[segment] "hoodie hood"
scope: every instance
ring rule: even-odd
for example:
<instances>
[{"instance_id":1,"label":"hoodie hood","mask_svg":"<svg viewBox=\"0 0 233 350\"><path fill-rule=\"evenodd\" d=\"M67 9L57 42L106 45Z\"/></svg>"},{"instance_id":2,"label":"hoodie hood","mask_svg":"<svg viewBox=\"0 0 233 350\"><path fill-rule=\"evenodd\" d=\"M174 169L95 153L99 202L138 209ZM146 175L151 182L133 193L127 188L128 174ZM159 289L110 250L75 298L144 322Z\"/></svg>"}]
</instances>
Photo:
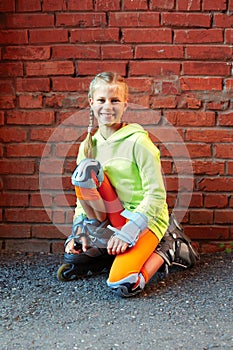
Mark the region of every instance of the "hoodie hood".
<instances>
[{"instance_id":1,"label":"hoodie hood","mask_svg":"<svg viewBox=\"0 0 233 350\"><path fill-rule=\"evenodd\" d=\"M135 123L129 124L128 124L124 126L115 132L109 137L105 140L100 133L100 132L99 128L93 137L93 140L95 140L98 142L108 142L106 143L121 141L135 135L135 133L138 137L138 133L145 134L143 135L148 135L147 131L145 131L141 125Z\"/></svg>"}]
</instances>

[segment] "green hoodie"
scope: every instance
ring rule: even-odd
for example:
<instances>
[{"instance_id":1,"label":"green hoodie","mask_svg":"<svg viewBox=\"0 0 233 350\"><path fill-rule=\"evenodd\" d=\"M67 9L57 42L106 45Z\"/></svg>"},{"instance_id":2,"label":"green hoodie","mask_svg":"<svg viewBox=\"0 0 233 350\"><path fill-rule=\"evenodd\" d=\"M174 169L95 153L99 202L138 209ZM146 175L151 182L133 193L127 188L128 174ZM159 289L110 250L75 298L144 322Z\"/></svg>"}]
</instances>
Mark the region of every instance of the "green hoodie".
<instances>
[{"instance_id":1,"label":"green hoodie","mask_svg":"<svg viewBox=\"0 0 233 350\"><path fill-rule=\"evenodd\" d=\"M95 157L101 164L112 185L115 189L120 200L124 208L132 212L138 212L147 216L148 220L148 228L155 233L160 240L165 232L168 225L168 211L166 201L166 193L162 177L160 159L160 152L150 139L147 132L138 124L128 124L117 131L105 140L101 135L99 130L93 135L93 142ZM84 157L84 144L81 143L77 160L77 165ZM75 210L75 217L85 212L77 200L77 206Z\"/></svg>"}]
</instances>

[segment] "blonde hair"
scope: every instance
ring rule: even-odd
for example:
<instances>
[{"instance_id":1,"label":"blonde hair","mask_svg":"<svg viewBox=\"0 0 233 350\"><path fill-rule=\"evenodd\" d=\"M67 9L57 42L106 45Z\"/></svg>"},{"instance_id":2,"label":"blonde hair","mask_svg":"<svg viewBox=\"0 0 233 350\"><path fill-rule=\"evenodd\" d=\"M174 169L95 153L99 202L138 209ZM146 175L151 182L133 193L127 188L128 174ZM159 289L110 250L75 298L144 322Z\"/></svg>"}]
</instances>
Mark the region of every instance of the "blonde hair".
<instances>
[{"instance_id":1,"label":"blonde hair","mask_svg":"<svg viewBox=\"0 0 233 350\"><path fill-rule=\"evenodd\" d=\"M101 83L102 82L110 84L123 84L124 86L125 96L124 96L126 101L128 97L128 87L123 77L118 74L119 73L111 72L103 72L98 74L97 74L93 80L91 82L89 88L88 97L89 99L93 98L94 92L96 88L97 84ZM88 132L86 137L84 141L84 154L86 158L94 158L93 144L92 139L92 133L94 122L94 114L91 108L90 109L90 115L89 119Z\"/></svg>"}]
</instances>

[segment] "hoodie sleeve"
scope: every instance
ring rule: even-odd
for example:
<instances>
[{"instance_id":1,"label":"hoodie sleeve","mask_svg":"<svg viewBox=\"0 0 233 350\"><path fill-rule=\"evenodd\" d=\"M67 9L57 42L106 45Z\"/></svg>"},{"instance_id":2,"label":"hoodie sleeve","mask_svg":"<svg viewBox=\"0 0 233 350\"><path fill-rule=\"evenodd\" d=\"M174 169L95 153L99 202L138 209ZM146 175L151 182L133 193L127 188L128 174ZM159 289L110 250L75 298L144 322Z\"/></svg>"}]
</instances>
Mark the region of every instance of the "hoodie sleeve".
<instances>
[{"instance_id":1,"label":"hoodie sleeve","mask_svg":"<svg viewBox=\"0 0 233 350\"><path fill-rule=\"evenodd\" d=\"M160 152L147 135L141 135L135 143L134 148L134 160L136 163L141 180L142 184L143 192L143 199L140 203L134 210L134 212L138 212L143 214L147 216L149 221L148 227L150 227L150 222L158 219L164 216L167 211L166 197L166 193L162 175L160 157Z\"/></svg>"}]
</instances>

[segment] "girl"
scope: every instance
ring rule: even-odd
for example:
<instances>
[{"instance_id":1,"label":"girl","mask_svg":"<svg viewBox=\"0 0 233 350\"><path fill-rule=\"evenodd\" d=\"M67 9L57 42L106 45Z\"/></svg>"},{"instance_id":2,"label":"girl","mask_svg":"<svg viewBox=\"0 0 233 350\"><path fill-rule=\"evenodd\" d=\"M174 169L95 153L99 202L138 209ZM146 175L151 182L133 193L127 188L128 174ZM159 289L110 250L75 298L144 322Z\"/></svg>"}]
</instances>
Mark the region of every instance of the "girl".
<instances>
[{"instance_id":1,"label":"girl","mask_svg":"<svg viewBox=\"0 0 233 350\"><path fill-rule=\"evenodd\" d=\"M170 266L174 262L177 248L174 238L170 235L164 244L159 243L165 234L168 226L168 210L166 202L166 193L162 177L159 151L150 139L147 132L138 124L126 124L122 119L128 104L128 88L123 78L115 73L105 72L97 75L91 83L89 91L90 119L87 138L80 146L77 161L78 165L72 177L72 182L75 186L77 201L74 218L72 234L65 243L65 260L72 265L65 265L58 271L59 279L66 280L92 272L100 271L105 267L111 267L107 282L108 286L120 296L125 297L134 295L142 291L145 285L164 263ZM95 117L98 123L98 130L91 136Z\"/></svg>"}]
</instances>

